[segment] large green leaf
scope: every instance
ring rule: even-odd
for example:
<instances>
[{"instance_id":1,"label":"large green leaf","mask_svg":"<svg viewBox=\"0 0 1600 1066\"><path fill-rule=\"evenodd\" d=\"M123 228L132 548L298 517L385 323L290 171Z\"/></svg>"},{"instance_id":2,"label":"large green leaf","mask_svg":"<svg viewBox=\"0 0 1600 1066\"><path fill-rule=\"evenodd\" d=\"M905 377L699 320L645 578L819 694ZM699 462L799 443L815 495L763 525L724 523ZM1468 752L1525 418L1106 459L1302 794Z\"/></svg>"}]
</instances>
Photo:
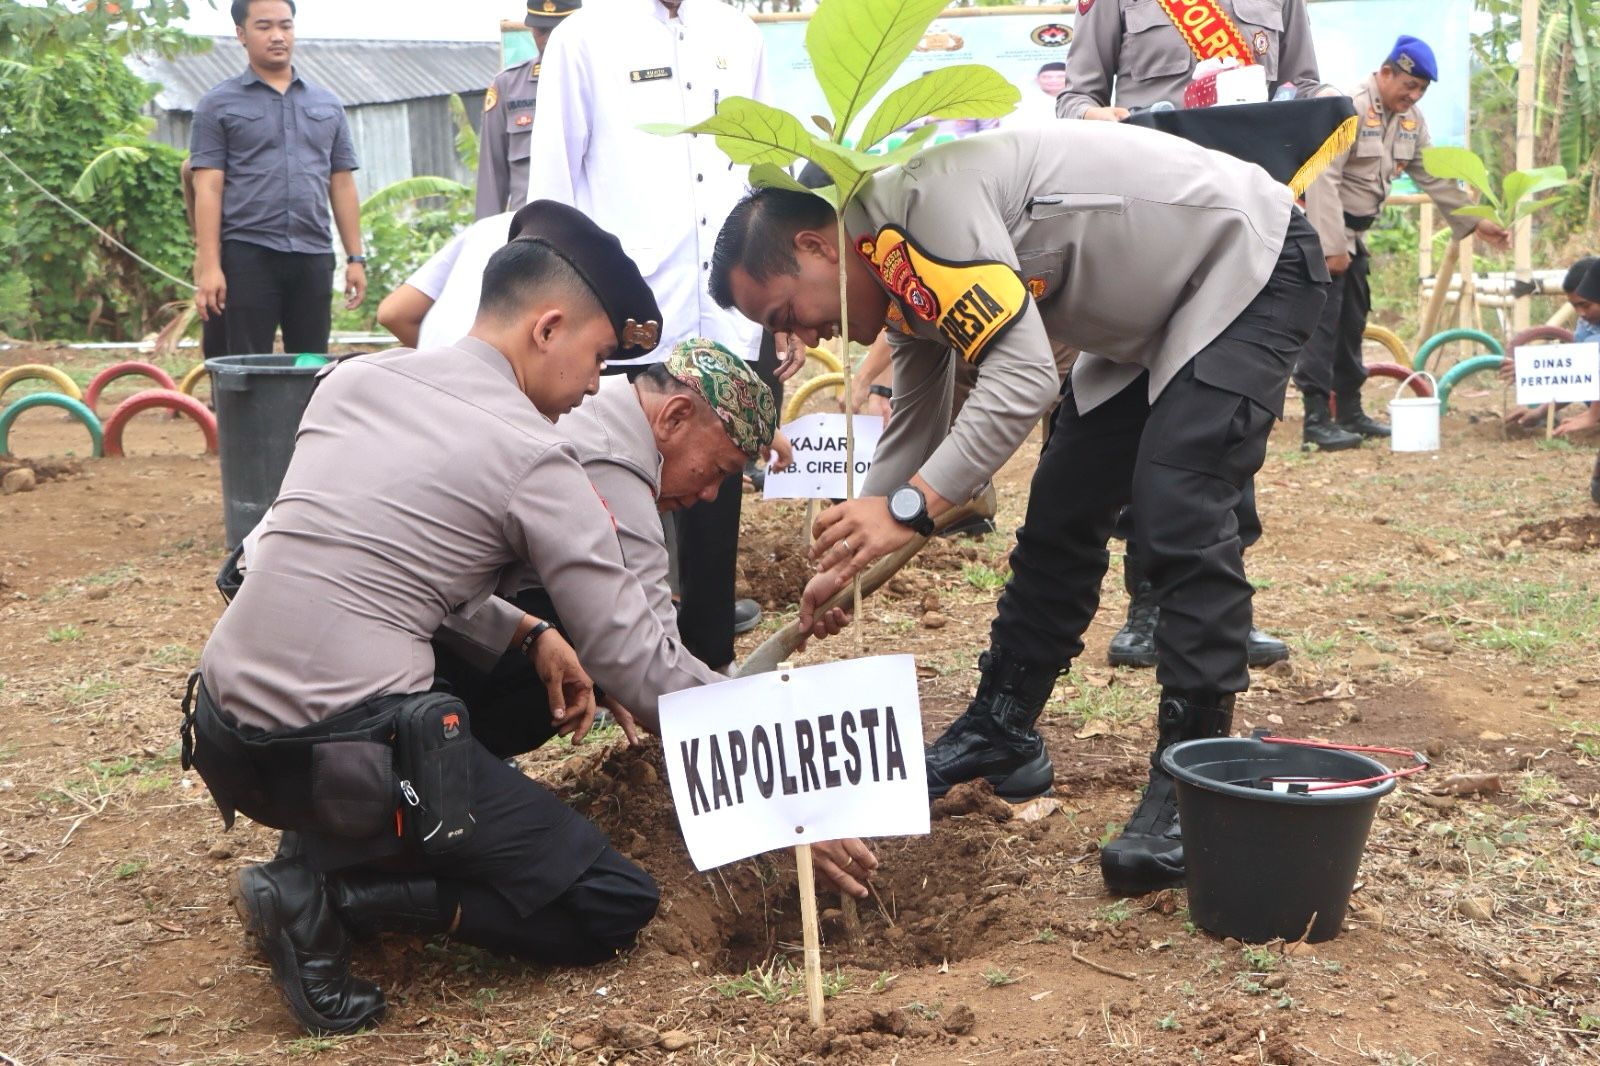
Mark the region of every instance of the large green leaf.
<instances>
[{"instance_id":1,"label":"large green leaf","mask_svg":"<svg viewBox=\"0 0 1600 1066\"><path fill-rule=\"evenodd\" d=\"M937 69L891 92L868 121L857 146L863 149L870 148L897 129L926 116L937 118L997 118L1012 112L1021 98L1020 91L991 67L977 64L962 64Z\"/></svg>"},{"instance_id":2,"label":"large green leaf","mask_svg":"<svg viewBox=\"0 0 1600 1066\"><path fill-rule=\"evenodd\" d=\"M844 156L845 150L815 136L805 129L798 117L745 97L731 97L722 101L716 114L694 125L648 124L641 126L644 131L666 136L688 133L708 134L715 137L719 148L736 163L748 165L769 164L783 168L800 156L817 163L841 191L852 190L859 184L860 169Z\"/></svg>"},{"instance_id":3,"label":"large green leaf","mask_svg":"<svg viewBox=\"0 0 1600 1066\"><path fill-rule=\"evenodd\" d=\"M1485 204L1478 204L1460 207L1451 212L1452 215L1485 219L1496 222L1500 221L1500 213L1495 207Z\"/></svg>"},{"instance_id":4,"label":"large green leaf","mask_svg":"<svg viewBox=\"0 0 1600 1066\"><path fill-rule=\"evenodd\" d=\"M1464 148L1445 146L1437 146L1424 149L1423 164L1431 175L1440 179L1465 181L1492 203L1499 205L1499 200L1483 162L1476 153Z\"/></svg>"},{"instance_id":5,"label":"large green leaf","mask_svg":"<svg viewBox=\"0 0 1600 1066\"><path fill-rule=\"evenodd\" d=\"M132 145L121 145L108 148L98 154L87 164L69 192L73 198L81 201L93 198L107 182L114 180L124 166L145 164L149 154L142 148Z\"/></svg>"},{"instance_id":6,"label":"large green leaf","mask_svg":"<svg viewBox=\"0 0 1600 1066\"><path fill-rule=\"evenodd\" d=\"M812 15L806 33L806 48L813 65L815 76L833 113L833 139L841 140L852 122L884 86L919 41L931 21L944 9L947 0L825 0Z\"/></svg>"},{"instance_id":7,"label":"large green leaf","mask_svg":"<svg viewBox=\"0 0 1600 1066\"><path fill-rule=\"evenodd\" d=\"M1553 188L1568 184L1565 167L1559 165L1513 171L1503 178L1503 203L1507 206L1515 206L1525 197Z\"/></svg>"},{"instance_id":8,"label":"large green leaf","mask_svg":"<svg viewBox=\"0 0 1600 1066\"><path fill-rule=\"evenodd\" d=\"M1526 200L1517 204L1512 219L1513 223L1563 199L1562 195L1536 200Z\"/></svg>"},{"instance_id":9,"label":"large green leaf","mask_svg":"<svg viewBox=\"0 0 1600 1066\"><path fill-rule=\"evenodd\" d=\"M468 204L473 193L470 188L452 180L432 175L420 175L409 178L401 179L379 189L360 205L362 215L367 216L397 205L432 196L443 196Z\"/></svg>"}]
</instances>

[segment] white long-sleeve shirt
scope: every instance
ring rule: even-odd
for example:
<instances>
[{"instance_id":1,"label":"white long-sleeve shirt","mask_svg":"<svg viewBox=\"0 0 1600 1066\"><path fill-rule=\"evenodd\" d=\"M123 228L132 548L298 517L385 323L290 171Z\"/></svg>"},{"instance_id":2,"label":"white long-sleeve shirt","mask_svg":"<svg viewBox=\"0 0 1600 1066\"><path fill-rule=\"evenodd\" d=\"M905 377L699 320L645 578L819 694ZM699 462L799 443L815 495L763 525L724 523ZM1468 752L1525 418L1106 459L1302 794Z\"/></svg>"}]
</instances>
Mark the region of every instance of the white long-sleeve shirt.
<instances>
[{"instance_id":1,"label":"white long-sleeve shirt","mask_svg":"<svg viewBox=\"0 0 1600 1066\"><path fill-rule=\"evenodd\" d=\"M723 222L747 187L747 167L734 166L709 135L656 136L637 128L651 122L691 124L711 116L721 100L735 95L767 100L764 43L753 21L717 0L683 0L675 18L656 0L590 0L552 36L542 59L540 98L531 133L529 200L550 199L574 206L618 237L653 291L663 315L661 343L651 356L615 364L659 361L678 340L697 335L715 339L751 361L757 357L761 328L734 311L718 308L706 289L712 250Z\"/></svg>"}]
</instances>

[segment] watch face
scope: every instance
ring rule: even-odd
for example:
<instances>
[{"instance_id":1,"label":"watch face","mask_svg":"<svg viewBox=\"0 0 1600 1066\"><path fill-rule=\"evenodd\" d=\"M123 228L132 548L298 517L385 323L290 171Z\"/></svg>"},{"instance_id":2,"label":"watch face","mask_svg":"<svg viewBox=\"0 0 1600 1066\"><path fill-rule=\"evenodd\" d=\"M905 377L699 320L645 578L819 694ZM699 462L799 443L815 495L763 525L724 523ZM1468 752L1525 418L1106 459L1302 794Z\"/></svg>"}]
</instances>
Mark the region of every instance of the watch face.
<instances>
[{"instance_id":1,"label":"watch face","mask_svg":"<svg viewBox=\"0 0 1600 1066\"><path fill-rule=\"evenodd\" d=\"M898 521L906 522L916 517L923 505L920 495L914 487L904 486L893 493L889 500L889 508L893 517Z\"/></svg>"}]
</instances>

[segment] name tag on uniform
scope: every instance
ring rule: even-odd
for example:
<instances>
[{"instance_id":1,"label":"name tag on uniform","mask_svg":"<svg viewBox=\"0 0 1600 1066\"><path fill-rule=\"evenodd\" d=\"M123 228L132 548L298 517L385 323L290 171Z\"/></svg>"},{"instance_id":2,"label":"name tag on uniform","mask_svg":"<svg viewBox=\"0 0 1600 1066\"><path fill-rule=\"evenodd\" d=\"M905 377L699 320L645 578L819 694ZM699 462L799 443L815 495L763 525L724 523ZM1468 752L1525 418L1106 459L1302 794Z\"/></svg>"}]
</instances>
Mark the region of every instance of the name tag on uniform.
<instances>
[{"instance_id":1,"label":"name tag on uniform","mask_svg":"<svg viewBox=\"0 0 1600 1066\"><path fill-rule=\"evenodd\" d=\"M655 67L630 72L630 80L635 83L667 79L672 78L672 69L668 67Z\"/></svg>"}]
</instances>

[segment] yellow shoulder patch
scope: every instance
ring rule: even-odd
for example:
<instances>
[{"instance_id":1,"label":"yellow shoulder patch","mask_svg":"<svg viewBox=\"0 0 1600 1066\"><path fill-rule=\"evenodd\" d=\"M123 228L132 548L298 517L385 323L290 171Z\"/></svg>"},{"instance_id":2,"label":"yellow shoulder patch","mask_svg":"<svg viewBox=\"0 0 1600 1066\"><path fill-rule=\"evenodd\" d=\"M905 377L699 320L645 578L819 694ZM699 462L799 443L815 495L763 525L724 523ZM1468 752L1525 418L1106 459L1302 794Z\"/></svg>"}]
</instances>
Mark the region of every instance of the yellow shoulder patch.
<instances>
[{"instance_id":1,"label":"yellow shoulder patch","mask_svg":"<svg viewBox=\"0 0 1600 1066\"><path fill-rule=\"evenodd\" d=\"M489 112L498 104L499 98L497 88L492 84L486 91L484 101L484 112Z\"/></svg>"},{"instance_id":2,"label":"yellow shoulder patch","mask_svg":"<svg viewBox=\"0 0 1600 1066\"><path fill-rule=\"evenodd\" d=\"M903 316L934 324L944 338L966 362L980 363L989 345L1013 324L1028 306L1029 292L1015 271L1003 263L988 261L950 263L924 252L896 227L884 226L873 238L864 235L856 240L856 251L875 269L882 284L904 308Z\"/></svg>"}]
</instances>

